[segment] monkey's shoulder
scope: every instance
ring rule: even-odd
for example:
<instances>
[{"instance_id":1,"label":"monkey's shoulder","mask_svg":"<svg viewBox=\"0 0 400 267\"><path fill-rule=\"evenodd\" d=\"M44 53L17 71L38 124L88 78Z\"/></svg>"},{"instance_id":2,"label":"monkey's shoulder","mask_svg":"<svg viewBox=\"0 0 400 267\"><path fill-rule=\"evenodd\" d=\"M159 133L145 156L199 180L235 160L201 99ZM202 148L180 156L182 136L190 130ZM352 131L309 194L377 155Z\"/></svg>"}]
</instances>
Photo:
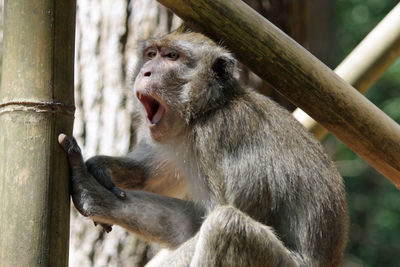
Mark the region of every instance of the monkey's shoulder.
<instances>
[{"instance_id":1,"label":"monkey's shoulder","mask_svg":"<svg viewBox=\"0 0 400 267\"><path fill-rule=\"evenodd\" d=\"M326 180L332 177L321 178L333 173L337 180L341 179L334 167L333 163L318 140L310 133L287 111L272 100L253 91L247 90L235 98L231 99L229 103L217 109L195 127L193 135L195 140L197 155L210 159L212 164L221 165L230 165L224 171L234 172L228 176L245 176L251 174L255 174L261 179L274 177L273 173L279 173L289 180L296 178L300 182L319 179Z\"/></svg>"},{"instance_id":2,"label":"monkey's shoulder","mask_svg":"<svg viewBox=\"0 0 400 267\"><path fill-rule=\"evenodd\" d=\"M193 132L203 140L208 139L217 138L229 141L242 143L249 139L253 141L259 139L267 141L275 139L282 144L293 144L293 142L305 145L318 146L318 142L289 112L274 101L267 97L258 93L251 89L244 89L240 88L239 92L216 108L209 111L207 115L200 118L193 123Z\"/></svg>"}]
</instances>

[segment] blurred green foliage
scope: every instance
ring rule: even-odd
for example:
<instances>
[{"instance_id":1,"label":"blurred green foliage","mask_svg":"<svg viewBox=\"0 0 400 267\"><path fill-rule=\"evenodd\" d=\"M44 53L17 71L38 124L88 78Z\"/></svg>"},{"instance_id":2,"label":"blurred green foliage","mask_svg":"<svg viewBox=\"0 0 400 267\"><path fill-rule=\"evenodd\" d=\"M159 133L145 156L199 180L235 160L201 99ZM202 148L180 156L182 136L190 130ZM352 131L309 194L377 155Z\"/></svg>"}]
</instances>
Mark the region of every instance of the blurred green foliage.
<instances>
[{"instance_id":1,"label":"blurred green foliage","mask_svg":"<svg viewBox=\"0 0 400 267\"><path fill-rule=\"evenodd\" d=\"M393 184L372 168L333 136L329 136L323 141L333 156L345 180L350 210L351 222L348 246L343 266L400 266L400 192ZM395 0L335 0L335 26L336 46L335 65L339 64L351 51L378 23L399 1ZM390 68L366 94L369 99L393 119L400 123L400 58Z\"/></svg>"}]
</instances>

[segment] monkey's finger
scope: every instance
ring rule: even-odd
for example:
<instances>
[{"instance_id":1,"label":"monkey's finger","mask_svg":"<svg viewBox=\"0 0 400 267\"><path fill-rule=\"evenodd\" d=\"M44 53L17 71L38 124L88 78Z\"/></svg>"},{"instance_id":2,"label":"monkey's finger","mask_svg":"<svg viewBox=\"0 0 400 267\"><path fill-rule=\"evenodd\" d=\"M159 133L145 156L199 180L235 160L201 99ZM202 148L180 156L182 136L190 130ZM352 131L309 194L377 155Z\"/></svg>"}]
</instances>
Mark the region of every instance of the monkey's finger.
<instances>
[{"instance_id":1,"label":"monkey's finger","mask_svg":"<svg viewBox=\"0 0 400 267\"><path fill-rule=\"evenodd\" d=\"M106 168L100 168L95 165L91 163L90 162L89 164L90 160L85 163L85 164L89 173L93 176L96 181L108 190L110 191L116 196L121 199L125 199L126 195L126 193L115 185L110 176L111 174L110 170Z\"/></svg>"},{"instance_id":2,"label":"monkey's finger","mask_svg":"<svg viewBox=\"0 0 400 267\"><path fill-rule=\"evenodd\" d=\"M70 138L65 135L64 133L60 133L58 137L58 141L59 143L68 154L76 154L81 155L81 151L79 146L74 138Z\"/></svg>"},{"instance_id":3,"label":"monkey's finger","mask_svg":"<svg viewBox=\"0 0 400 267\"><path fill-rule=\"evenodd\" d=\"M85 171L87 170L83 160L82 154L79 146L74 138L70 138L66 135L62 133L58 135L58 141L61 146L66 152L68 156L70 167L72 168L73 172L77 169Z\"/></svg>"},{"instance_id":4,"label":"monkey's finger","mask_svg":"<svg viewBox=\"0 0 400 267\"><path fill-rule=\"evenodd\" d=\"M60 133L58 137L58 141L62 148L67 152L68 152L68 140L67 142L68 138L67 135L63 134L65 133Z\"/></svg>"},{"instance_id":5,"label":"monkey's finger","mask_svg":"<svg viewBox=\"0 0 400 267\"><path fill-rule=\"evenodd\" d=\"M101 223L100 224L103 230L103 232L107 232L108 233L112 231L112 226L107 224Z\"/></svg>"},{"instance_id":6,"label":"monkey's finger","mask_svg":"<svg viewBox=\"0 0 400 267\"><path fill-rule=\"evenodd\" d=\"M122 190L116 186L114 186L111 191L113 192L113 194L117 196L117 197L121 199L125 199L126 197L126 193Z\"/></svg>"}]
</instances>

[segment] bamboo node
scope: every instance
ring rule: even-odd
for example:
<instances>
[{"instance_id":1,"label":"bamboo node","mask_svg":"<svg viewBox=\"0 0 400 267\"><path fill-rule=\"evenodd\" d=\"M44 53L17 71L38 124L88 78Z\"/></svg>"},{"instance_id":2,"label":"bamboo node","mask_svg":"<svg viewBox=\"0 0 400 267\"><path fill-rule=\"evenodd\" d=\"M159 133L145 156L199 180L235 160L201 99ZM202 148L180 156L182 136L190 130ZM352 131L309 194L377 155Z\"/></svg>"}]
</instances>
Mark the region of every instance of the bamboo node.
<instances>
[{"instance_id":1,"label":"bamboo node","mask_svg":"<svg viewBox=\"0 0 400 267\"><path fill-rule=\"evenodd\" d=\"M75 109L75 105L69 105L57 102L39 101L8 101L10 102L0 103L0 114L12 112L17 111L31 111L41 113L49 113L53 114L58 113L62 113L68 115L74 116Z\"/></svg>"}]
</instances>

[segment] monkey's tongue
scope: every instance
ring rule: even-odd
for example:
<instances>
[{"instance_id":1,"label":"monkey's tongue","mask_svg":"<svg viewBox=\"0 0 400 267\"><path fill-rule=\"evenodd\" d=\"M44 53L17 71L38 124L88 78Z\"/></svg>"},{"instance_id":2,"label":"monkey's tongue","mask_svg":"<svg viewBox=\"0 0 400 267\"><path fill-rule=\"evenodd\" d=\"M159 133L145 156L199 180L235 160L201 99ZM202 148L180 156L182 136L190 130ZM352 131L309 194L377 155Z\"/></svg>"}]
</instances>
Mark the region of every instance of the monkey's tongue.
<instances>
[{"instance_id":1,"label":"monkey's tongue","mask_svg":"<svg viewBox=\"0 0 400 267\"><path fill-rule=\"evenodd\" d=\"M156 113L151 117L153 118L149 117L149 113L148 116L148 117L151 123L153 124L157 124L162 118L165 112L165 108L161 105L158 102L156 106L159 106L156 109Z\"/></svg>"},{"instance_id":2,"label":"monkey's tongue","mask_svg":"<svg viewBox=\"0 0 400 267\"><path fill-rule=\"evenodd\" d=\"M158 123L162 118L164 116L165 110L165 109L160 103L150 96L140 94L138 97L139 99L143 105L146 111L149 122L153 125Z\"/></svg>"}]
</instances>

